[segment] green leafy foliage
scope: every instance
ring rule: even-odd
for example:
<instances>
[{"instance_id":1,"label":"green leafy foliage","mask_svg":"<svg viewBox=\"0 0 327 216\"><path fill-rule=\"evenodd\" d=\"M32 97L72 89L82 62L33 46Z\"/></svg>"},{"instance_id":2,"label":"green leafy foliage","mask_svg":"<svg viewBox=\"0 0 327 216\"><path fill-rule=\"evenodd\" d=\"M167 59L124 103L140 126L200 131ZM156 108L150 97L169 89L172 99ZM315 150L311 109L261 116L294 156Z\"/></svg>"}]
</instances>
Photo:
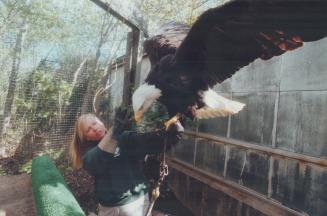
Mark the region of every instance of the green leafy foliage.
<instances>
[{"instance_id":1,"label":"green leafy foliage","mask_svg":"<svg viewBox=\"0 0 327 216\"><path fill-rule=\"evenodd\" d=\"M162 128L164 126L164 122L168 120L169 120L169 116L165 106L158 102L155 102L151 108L145 113L144 113L143 117L141 121L137 126L137 130L141 132L152 131L156 129Z\"/></svg>"},{"instance_id":2,"label":"green leafy foliage","mask_svg":"<svg viewBox=\"0 0 327 216\"><path fill-rule=\"evenodd\" d=\"M24 93L20 94L16 99L17 109L17 117L28 117L28 119L33 125L40 126L45 130L49 129L54 121L61 116L60 109L61 111L63 107L67 106L72 86L66 81L58 78L53 71L45 70L36 70L26 78L25 82L23 87Z\"/></svg>"},{"instance_id":3,"label":"green leafy foliage","mask_svg":"<svg viewBox=\"0 0 327 216\"><path fill-rule=\"evenodd\" d=\"M32 160L29 160L29 161L21 165L20 170L21 173L25 173L29 174L31 173L32 165Z\"/></svg>"}]
</instances>

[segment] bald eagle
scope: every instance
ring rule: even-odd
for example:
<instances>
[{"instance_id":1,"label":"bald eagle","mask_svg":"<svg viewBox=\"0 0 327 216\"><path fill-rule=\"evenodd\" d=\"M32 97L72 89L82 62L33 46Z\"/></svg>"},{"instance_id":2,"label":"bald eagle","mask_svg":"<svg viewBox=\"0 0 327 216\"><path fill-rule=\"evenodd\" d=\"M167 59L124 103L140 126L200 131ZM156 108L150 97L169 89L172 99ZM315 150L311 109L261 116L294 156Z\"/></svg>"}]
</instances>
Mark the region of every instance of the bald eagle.
<instances>
[{"instance_id":1,"label":"bald eagle","mask_svg":"<svg viewBox=\"0 0 327 216\"><path fill-rule=\"evenodd\" d=\"M224 98L212 90L213 86L229 78L241 68L259 58L266 60L302 46L304 42L316 41L327 36L327 0L234 0L223 5L206 11L196 21L191 28L184 24L172 23L165 25L157 35L144 42L144 49L149 57L151 64L151 69L144 83L133 94L133 106L136 120L140 119L143 114L151 105L154 101L158 100L167 107L169 115L173 116L178 113L191 118L208 118L228 115L237 113L243 108L244 104Z\"/></svg>"}]
</instances>

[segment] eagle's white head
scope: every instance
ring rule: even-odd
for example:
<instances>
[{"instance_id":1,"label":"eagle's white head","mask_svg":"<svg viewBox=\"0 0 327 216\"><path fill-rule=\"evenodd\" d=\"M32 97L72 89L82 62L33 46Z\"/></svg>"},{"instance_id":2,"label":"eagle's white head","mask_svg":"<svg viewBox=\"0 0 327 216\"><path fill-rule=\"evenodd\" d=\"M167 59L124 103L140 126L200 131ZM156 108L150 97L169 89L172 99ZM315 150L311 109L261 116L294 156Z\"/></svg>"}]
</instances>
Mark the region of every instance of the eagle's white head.
<instances>
[{"instance_id":1,"label":"eagle's white head","mask_svg":"<svg viewBox=\"0 0 327 216\"><path fill-rule=\"evenodd\" d=\"M134 114L134 115L136 122L140 121L143 115L151 106L162 94L161 95L161 90L157 88L153 85L150 85L146 83L137 88L136 90L133 94L132 99Z\"/></svg>"}]
</instances>

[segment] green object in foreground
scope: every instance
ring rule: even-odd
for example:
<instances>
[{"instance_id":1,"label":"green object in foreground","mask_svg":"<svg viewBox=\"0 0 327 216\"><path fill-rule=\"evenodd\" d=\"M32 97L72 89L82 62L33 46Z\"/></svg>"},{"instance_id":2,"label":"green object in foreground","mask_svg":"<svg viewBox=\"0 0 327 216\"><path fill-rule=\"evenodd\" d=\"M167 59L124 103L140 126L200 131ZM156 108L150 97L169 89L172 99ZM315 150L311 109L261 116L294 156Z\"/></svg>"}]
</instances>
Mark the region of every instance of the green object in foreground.
<instances>
[{"instance_id":1,"label":"green object in foreground","mask_svg":"<svg viewBox=\"0 0 327 216\"><path fill-rule=\"evenodd\" d=\"M85 216L85 215L75 198L68 188L65 182L63 177L58 170L53 162L48 157L44 156L40 156L33 159L32 166L32 182L33 190L37 212L39 216Z\"/></svg>"}]
</instances>

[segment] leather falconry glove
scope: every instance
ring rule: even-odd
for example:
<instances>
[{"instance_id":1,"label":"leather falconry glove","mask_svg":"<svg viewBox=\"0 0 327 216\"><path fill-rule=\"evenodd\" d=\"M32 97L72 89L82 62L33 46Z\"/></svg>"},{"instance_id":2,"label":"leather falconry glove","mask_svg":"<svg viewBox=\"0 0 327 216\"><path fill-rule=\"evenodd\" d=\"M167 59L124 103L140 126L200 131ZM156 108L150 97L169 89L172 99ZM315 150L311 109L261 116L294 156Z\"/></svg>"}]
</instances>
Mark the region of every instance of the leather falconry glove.
<instances>
[{"instance_id":1,"label":"leather falconry glove","mask_svg":"<svg viewBox=\"0 0 327 216\"><path fill-rule=\"evenodd\" d=\"M117 139L123 132L127 130L131 130L132 126L132 116L128 109L126 107L122 106L119 107L115 109L115 113L113 125L113 137Z\"/></svg>"}]
</instances>

